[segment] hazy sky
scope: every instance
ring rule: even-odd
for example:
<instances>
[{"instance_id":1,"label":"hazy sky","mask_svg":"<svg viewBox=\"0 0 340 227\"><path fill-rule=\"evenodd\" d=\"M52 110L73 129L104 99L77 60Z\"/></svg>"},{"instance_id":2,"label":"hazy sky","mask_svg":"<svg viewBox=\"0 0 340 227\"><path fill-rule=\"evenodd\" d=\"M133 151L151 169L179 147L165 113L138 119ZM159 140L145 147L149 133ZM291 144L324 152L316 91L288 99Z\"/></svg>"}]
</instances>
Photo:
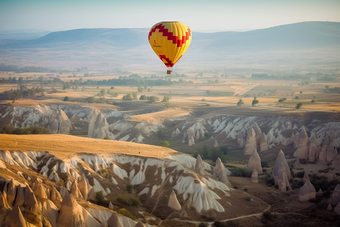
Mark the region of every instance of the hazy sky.
<instances>
[{"instance_id":1,"label":"hazy sky","mask_svg":"<svg viewBox=\"0 0 340 227\"><path fill-rule=\"evenodd\" d=\"M194 31L241 30L249 30L305 21L333 21L340 22L340 0L285 0L281 1L273 0L203 0L172 0L168 1L156 0L125 0L123 1L109 0L0 0L0 30L34 29L52 31L76 29L77 28L149 28L154 24L160 21L171 20L181 21L186 24Z\"/></svg>"}]
</instances>

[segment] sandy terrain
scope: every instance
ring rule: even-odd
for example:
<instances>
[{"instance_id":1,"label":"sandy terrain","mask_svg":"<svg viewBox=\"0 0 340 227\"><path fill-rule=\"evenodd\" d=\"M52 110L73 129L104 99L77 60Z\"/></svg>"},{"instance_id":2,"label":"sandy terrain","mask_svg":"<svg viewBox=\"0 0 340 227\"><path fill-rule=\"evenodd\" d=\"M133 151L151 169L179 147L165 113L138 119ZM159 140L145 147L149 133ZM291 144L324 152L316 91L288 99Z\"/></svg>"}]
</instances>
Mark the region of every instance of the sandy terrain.
<instances>
[{"instance_id":1,"label":"sandy terrain","mask_svg":"<svg viewBox=\"0 0 340 227\"><path fill-rule=\"evenodd\" d=\"M76 153L90 153L94 154L113 153L117 153L131 155L160 158L165 157L172 153L177 152L172 149L161 147L142 144L121 142L122 141L115 141L80 137L67 135L25 135L13 135L1 134L0 137L1 150L20 151L48 151L52 154L61 159L71 158ZM137 151L141 153L136 154Z\"/></svg>"}]
</instances>

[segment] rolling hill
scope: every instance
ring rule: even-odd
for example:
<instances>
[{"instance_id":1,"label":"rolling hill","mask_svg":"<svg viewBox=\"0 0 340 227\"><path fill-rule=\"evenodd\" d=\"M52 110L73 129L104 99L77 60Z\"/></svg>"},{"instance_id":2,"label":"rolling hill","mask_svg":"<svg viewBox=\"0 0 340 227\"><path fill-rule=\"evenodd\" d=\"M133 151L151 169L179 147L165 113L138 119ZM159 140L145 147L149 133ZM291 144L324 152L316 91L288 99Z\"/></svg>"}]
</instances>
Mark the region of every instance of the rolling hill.
<instances>
[{"instance_id":1,"label":"rolling hill","mask_svg":"<svg viewBox=\"0 0 340 227\"><path fill-rule=\"evenodd\" d=\"M334 64L338 64L335 59L339 59L340 37L340 22L303 22L264 29L242 32L226 32L204 33L193 32L193 41L186 54L181 61L181 65L185 67L192 66L222 66L226 64L277 64L281 65L298 64L314 64L319 61L320 65L330 61ZM80 65L85 66L117 67L134 66L139 67L157 65L161 68L162 64L154 54L149 46L147 39L148 29L134 29L122 28L116 29L102 28L94 29L80 29L50 33L40 38L28 40L1 40L0 45L0 58L6 58L7 64L15 63L19 58L24 65L29 57L31 64L56 64L74 66Z\"/></svg>"}]
</instances>

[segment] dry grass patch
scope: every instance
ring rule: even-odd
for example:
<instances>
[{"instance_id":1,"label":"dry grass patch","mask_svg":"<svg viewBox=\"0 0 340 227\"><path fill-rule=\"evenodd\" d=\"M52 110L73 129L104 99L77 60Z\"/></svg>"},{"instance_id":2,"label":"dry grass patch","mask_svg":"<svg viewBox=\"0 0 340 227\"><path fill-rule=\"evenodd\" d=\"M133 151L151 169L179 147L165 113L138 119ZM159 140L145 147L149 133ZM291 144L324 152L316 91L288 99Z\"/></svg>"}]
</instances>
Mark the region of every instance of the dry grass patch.
<instances>
[{"instance_id":1,"label":"dry grass patch","mask_svg":"<svg viewBox=\"0 0 340 227\"><path fill-rule=\"evenodd\" d=\"M131 120L130 118L129 121L138 122L156 123L160 123L164 121L164 119L174 117L179 117L189 115L189 112L181 109L182 108L171 108L159 112L144 114L131 116Z\"/></svg>"},{"instance_id":2,"label":"dry grass patch","mask_svg":"<svg viewBox=\"0 0 340 227\"><path fill-rule=\"evenodd\" d=\"M177 152L168 148L149 145L126 142L97 139L79 137L75 136L55 134L45 135L14 135L0 134L0 150L21 151L47 151L61 160L69 158L78 153L107 154L114 153L142 156L146 157L163 158Z\"/></svg>"}]
</instances>

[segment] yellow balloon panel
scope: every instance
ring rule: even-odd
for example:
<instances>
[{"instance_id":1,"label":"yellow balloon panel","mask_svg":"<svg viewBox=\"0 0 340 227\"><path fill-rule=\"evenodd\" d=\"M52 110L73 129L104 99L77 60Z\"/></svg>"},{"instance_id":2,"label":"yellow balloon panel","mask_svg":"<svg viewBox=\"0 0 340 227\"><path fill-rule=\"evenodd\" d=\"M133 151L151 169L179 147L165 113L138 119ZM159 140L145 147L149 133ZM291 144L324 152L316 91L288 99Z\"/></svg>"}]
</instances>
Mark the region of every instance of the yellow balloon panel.
<instances>
[{"instance_id":1,"label":"yellow balloon panel","mask_svg":"<svg viewBox=\"0 0 340 227\"><path fill-rule=\"evenodd\" d=\"M192 35L190 29L184 24L180 22L161 22L154 25L150 30L148 38L151 46L154 51L162 61L167 67L172 67L182 56L188 48L191 42Z\"/></svg>"}]
</instances>

